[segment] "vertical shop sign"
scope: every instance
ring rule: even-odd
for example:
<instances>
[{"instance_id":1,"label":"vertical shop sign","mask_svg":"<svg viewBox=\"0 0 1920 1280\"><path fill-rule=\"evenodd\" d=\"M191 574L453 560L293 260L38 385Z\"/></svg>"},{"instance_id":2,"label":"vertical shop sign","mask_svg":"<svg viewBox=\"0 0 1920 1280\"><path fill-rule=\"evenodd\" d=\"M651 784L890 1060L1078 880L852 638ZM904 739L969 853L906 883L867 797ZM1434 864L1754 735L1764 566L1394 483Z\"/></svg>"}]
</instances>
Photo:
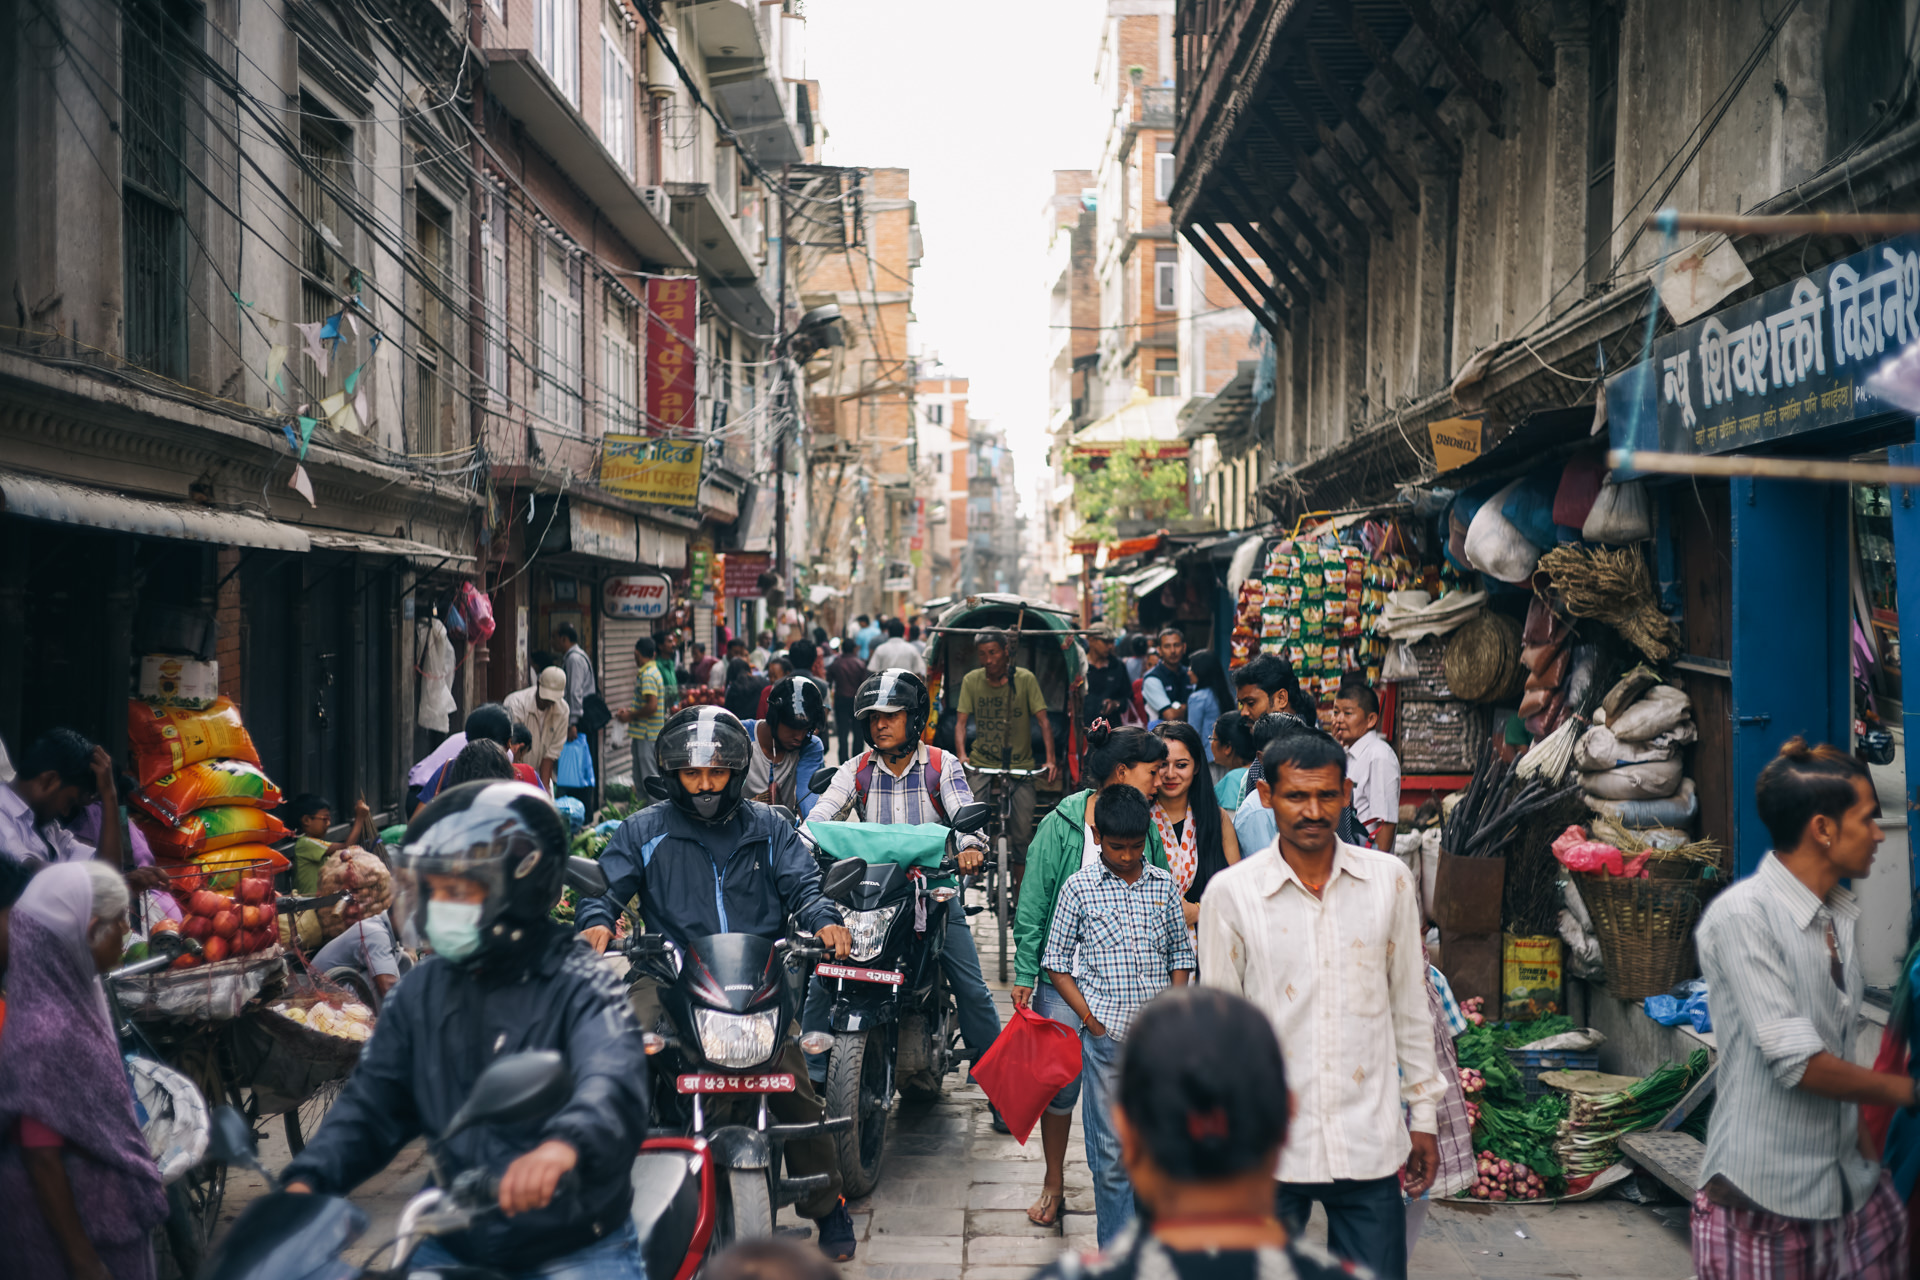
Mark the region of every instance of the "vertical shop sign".
<instances>
[{"instance_id":1,"label":"vertical shop sign","mask_svg":"<svg viewBox=\"0 0 1920 1280\"><path fill-rule=\"evenodd\" d=\"M647 281L647 410L649 431L656 433L690 430L695 427L696 376L695 337L698 308L698 285L693 277L654 278Z\"/></svg>"}]
</instances>

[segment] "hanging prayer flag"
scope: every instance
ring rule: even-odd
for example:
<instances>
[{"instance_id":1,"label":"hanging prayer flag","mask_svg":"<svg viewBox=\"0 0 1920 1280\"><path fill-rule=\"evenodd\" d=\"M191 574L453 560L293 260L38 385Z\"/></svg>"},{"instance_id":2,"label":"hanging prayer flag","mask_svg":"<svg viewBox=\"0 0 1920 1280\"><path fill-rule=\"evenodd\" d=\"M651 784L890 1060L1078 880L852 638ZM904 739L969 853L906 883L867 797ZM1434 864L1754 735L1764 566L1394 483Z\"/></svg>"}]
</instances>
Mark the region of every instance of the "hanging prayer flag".
<instances>
[{"instance_id":1,"label":"hanging prayer flag","mask_svg":"<svg viewBox=\"0 0 1920 1280\"><path fill-rule=\"evenodd\" d=\"M282 374L285 361L290 351L286 344L275 344L270 348L266 371L266 380L270 386L275 386L285 395L286 389Z\"/></svg>"},{"instance_id":2,"label":"hanging prayer flag","mask_svg":"<svg viewBox=\"0 0 1920 1280\"><path fill-rule=\"evenodd\" d=\"M289 481L289 487L302 495L312 506L317 508L317 503L311 481L303 466L298 463Z\"/></svg>"},{"instance_id":3,"label":"hanging prayer flag","mask_svg":"<svg viewBox=\"0 0 1920 1280\"><path fill-rule=\"evenodd\" d=\"M321 378L326 377L329 369L330 350L322 343L320 334L322 326L319 321L295 326L304 339L304 352L314 363Z\"/></svg>"}]
</instances>

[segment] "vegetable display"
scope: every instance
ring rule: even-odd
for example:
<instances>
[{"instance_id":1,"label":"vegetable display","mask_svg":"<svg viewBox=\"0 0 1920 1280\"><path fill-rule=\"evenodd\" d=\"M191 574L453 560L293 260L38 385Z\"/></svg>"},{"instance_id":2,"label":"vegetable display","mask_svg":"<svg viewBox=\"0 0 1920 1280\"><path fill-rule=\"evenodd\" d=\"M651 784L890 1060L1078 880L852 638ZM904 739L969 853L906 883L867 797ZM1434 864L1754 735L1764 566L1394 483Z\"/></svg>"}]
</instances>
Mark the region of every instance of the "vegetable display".
<instances>
[{"instance_id":1,"label":"vegetable display","mask_svg":"<svg viewBox=\"0 0 1920 1280\"><path fill-rule=\"evenodd\" d=\"M364 1041L370 1038L374 1024L374 1011L358 1001L348 1000L336 1007L323 999L306 1005L285 1000L268 1006L270 1010L313 1031L349 1040Z\"/></svg>"},{"instance_id":2,"label":"vegetable display","mask_svg":"<svg viewBox=\"0 0 1920 1280\"><path fill-rule=\"evenodd\" d=\"M1572 1093L1569 1113L1561 1129L1555 1151L1570 1176L1595 1174L1619 1160L1618 1139L1625 1134L1654 1127L1668 1114L1706 1070L1709 1056L1705 1049L1696 1049L1684 1064L1669 1062L1630 1086L1613 1093Z\"/></svg>"}]
</instances>

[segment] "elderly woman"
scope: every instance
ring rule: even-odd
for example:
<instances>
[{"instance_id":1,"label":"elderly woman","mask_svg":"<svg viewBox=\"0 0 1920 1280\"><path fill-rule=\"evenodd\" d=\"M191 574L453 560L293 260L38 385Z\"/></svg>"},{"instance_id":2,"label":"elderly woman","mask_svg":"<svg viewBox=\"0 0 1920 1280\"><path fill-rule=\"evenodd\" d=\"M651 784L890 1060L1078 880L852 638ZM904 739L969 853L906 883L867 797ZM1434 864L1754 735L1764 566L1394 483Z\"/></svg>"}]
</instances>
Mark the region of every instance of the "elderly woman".
<instances>
[{"instance_id":1,"label":"elderly woman","mask_svg":"<svg viewBox=\"0 0 1920 1280\"><path fill-rule=\"evenodd\" d=\"M51 866L35 876L12 910L7 1023L0 1044L0 1206L0 1251L11 1273L26 1276L70 1276L82 1280L146 1280L155 1273L149 1235L168 1213L162 1183L139 1126L98 975L118 962L127 928L128 891L120 875L104 863L89 861Z\"/></svg>"}]
</instances>

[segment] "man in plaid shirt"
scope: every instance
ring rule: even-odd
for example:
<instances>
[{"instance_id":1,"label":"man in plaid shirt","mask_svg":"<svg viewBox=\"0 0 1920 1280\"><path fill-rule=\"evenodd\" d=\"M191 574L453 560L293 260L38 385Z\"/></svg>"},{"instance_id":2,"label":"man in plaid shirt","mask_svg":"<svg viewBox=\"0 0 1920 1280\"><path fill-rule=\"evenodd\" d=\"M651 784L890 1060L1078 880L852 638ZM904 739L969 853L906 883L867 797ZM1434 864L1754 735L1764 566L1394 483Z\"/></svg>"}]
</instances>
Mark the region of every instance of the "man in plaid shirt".
<instances>
[{"instance_id":1,"label":"man in plaid shirt","mask_svg":"<svg viewBox=\"0 0 1920 1280\"><path fill-rule=\"evenodd\" d=\"M1082 1118L1090 1173L1094 1183L1098 1241L1103 1249L1133 1218L1133 1196L1112 1119L1120 1044L1139 1009L1170 985L1186 985L1198 970L1197 956L1185 925L1178 885L1168 871L1146 864L1144 854L1152 819L1147 799L1131 785L1114 785L1101 792L1091 808L1092 832L1100 857L1063 882L1042 963L1056 991L1082 1021Z\"/></svg>"}]
</instances>

